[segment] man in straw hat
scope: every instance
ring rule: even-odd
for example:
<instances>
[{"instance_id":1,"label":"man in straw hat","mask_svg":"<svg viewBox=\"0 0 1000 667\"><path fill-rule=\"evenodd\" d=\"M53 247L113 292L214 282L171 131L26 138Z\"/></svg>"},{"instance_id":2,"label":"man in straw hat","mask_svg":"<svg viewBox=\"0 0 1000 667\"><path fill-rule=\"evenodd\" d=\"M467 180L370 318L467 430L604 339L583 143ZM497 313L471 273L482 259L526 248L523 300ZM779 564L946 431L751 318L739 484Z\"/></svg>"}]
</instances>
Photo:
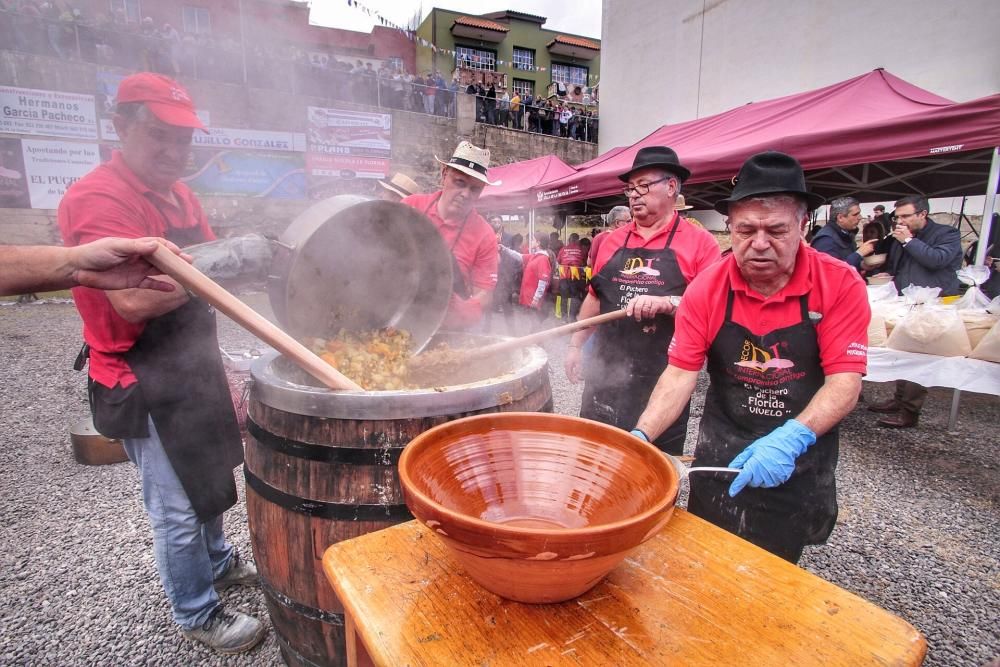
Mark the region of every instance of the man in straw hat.
<instances>
[{"instance_id":1,"label":"man in straw hat","mask_svg":"<svg viewBox=\"0 0 1000 667\"><path fill-rule=\"evenodd\" d=\"M689 281L720 258L719 246L708 232L683 223L674 208L681 184L690 175L673 150L661 145L638 150L631 169L620 175L632 214L632 221L611 232L602 243L594 264L590 287L579 312L579 319L626 308L628 318L576 333L571 340L565 362L567 377L574 383L581 378L582 348L594 334L593 354L588 354L580 415L627 430L632 429L668 361L666 352L674 331L674 298L684 293ZM655 444L667 453L682 454L686 432L687 409L670 429L656 433Z\"/></svg>"},{"instance_id":2,"label":"man in straw hat","mask_svg":"<svg viewBox=\"0 0 1000 667\"><path fill-rule=\"evenodd\" d=\"M461 141L448 161L434 157L441 165L441 190L428 194L414 194L403 199L402 203L420 211L434 223L452 254L454 287L452 296L443 326L453 329L469 329L478 324L488 306L497 281L498 259L497 238L491 227L473 208L486 185L499 186L501 181L491 182L487 176L491 151L479 148L466 141Z\"/></svg>"},{"instance_id":3,"label":"man in straw hat","mask_svg":"<svg viewBox=\"0 0 1000 667\"><path fill-rule=\"evenodd\" d=\"M242 441L219 351L214 310L165 277L156 278L175 286L171 291L135 290L105 291L91 287L74 287L74 301L83 321L84 338L89 347L89 396L95 428L105 436L122 439L127 454L139 470L144 505L153 531L153 554L174 618L185 636L226 654L251 650L264 636L267 628L255 617L225 609L217 592L236 584L257 584L257 572L225 539L222 513L238 502L233 469L243 463ZM77 246L107 237L162 237L181 247L215 239L203 210L190 188L178 181L187 163L194 130L204 130L191 98L180 84L162 75L144 72L125 77L119 84L113 122L122 143L109 160L72 185L58 207L58 223L66 246Z\"/></svg>"},{"instance_id":4,"label":"man in straw hat","mask_svg":"<svg viewBox=\"0 0 1000 667\"><path fill-rule=\"evenodd\" d=\"M676 211L681 212L689 210L694 207L686 204L685 196L680 193L677 197L674 207ZM701 222L694 218L681 215L682 219L687 223L703 229L704 227Z\"/></svg>"},{"instance_id":5,"label":"man in straw hat","mask_svg":"<svg viewBox=\"0 0 1000 667\"><path fill-rule=\"evenodd\" d=\"M677 315L677 329L669 351L669 362L633 434L652 439L677 420L689 402L700 370L706 361L710 381L693 465L741 468L735 479L720 474L692 477L688 510L792 562L797 562L805 545L825 543L837 517L835 470L838 454L838 422L856 405L867 360L867 327L870 315L865 285L853 267L807 246L802 240L809 221L808 212L824 201L806 189L802 168L793 157L773 151L751 156L743 165L730 197L717 203L715 209L728 217L734 253L697 277L689 287Z\"/></svg>"},{"instance_id":6,"label":"man in straw hat","mask_svg":"<svg viewBox=\"0 0 1000 667\"><path fill-rule=\"evenodd\" d=\"M411 195L418 193L420 188L415 181L408 176L400 172L396 172L388 181L380 180L376 181L381 188L380 195L380 199L392 202L399 202L403 199Z\"/></svg>"}]
</instances>

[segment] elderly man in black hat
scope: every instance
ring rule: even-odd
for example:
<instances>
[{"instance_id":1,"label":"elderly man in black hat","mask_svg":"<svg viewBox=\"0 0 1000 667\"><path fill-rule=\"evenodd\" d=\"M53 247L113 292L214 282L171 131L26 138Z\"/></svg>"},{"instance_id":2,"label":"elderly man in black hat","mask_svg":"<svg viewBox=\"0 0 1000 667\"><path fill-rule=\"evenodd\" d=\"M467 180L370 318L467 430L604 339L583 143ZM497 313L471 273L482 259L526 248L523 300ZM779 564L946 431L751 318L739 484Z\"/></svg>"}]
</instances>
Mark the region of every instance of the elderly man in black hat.
<instances>
[{"instance_id":1,"label":"elderly man in black hat","mask_svg":"<svg viewBox=\"0 0 1000 667\"><path fill-rule=\"evenodd\" d=\"M651 439L675 422L686 408L702 366L706 361L710 381L693 465L741 468L735 479L716 473L692 477L688 510L792 562L797 562L805 545L823 543L832 531L837 514L835 472L838 454L838 422L856 405L867 360L867 330L870 314L864 282L852 267L803 243L809 211L822 203L821 197L807 191L801 166L793 157L775 151L751 156L743 165L731 196L716 205L716 210L728 216L734 254L703 272L689 287L680 307L668 365L633 433Z\"/></svg>"},{"instance_id":2,"label":"elderly man in black hat","mask_svg":"<svg viewBox=\"0 0 1000 667\"><path fill-rule=\"evenodd\" d=\"M709 232L684 223L674 207L683 182L691 174L671 148L658 146L639 149L631 169L620 176L632 213L632 221L610 232L601 245L594 262L591 284L578 315L582 318L626 308L628 318L576 333L571 340L565 363L568 379L577 383L581 376L581 347L595 334L593 353L587 359L581 416L631 430L667 363L667 349L673 334L675 304L693 278L720 258L720 248ZM688 410L687 405L669 430L657 434L655 443L663 452L683 454Z\"/></svg>"}]
</instances>

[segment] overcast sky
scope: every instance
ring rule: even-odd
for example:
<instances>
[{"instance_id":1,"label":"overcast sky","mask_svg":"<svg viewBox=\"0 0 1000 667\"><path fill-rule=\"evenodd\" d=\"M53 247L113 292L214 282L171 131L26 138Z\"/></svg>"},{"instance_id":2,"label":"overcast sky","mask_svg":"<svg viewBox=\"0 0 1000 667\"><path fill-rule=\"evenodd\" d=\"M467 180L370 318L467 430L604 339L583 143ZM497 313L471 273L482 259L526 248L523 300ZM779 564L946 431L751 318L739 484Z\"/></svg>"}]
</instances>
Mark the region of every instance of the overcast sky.
<instances>
[{"instance_id":1,"label":"overcast sky","mask_svg":"<svg viewBox=\"0 0 1000 667\"><path fill-rule=\"evenodd\" d=\"M396 25L405 26L411 17L419 12L422 19L434 7L476 14L483 14L507 9L547 17L547 21L543 28L599 38L601 30L601 0L450 0L428 1L412 0L358 0L360 5L377 12ZM310 22L315 24L368 32L376 22L367 16L360 7L348 6L347 0L310 0L311 9Z\"/></svg>"}]
</instances>

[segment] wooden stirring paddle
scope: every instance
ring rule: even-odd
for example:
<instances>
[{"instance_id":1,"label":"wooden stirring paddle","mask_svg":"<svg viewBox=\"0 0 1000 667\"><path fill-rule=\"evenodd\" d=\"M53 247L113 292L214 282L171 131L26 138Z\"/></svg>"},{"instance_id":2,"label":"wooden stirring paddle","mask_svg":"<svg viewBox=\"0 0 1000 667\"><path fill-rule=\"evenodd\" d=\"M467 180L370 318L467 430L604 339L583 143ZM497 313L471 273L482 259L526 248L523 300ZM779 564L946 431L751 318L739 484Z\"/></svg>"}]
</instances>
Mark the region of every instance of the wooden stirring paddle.
<instances>
[{"instance_id":1,"label":"wooden stirring paddle","mask_svg":"<svg viewBox=\"0 0 1000 667\"><path fill-rule=\"evenodd\" d=\"M447 368L464 364L472 360L510 351L562 336L568 335L580 330L624 318L627 312L623 309L570 323L531 334L472 349L462 349L432 350L425 351L409 360L409 369L411 373L424 372L432 367Z\"/></svg>"},{"instance_id":2,"label":"wooden stirring paddle","mask_svg":"<svg viewBox=\"0 0 1000 667\"><path fill-rule=\"evenodd\" d=\"M365 391L362 387L339 372L303 345L188 263L162 245L148 258L151 263L184 287L200 297L257 337L274 348L302 369L331 389Z\"/></svg>"}]
</instances>

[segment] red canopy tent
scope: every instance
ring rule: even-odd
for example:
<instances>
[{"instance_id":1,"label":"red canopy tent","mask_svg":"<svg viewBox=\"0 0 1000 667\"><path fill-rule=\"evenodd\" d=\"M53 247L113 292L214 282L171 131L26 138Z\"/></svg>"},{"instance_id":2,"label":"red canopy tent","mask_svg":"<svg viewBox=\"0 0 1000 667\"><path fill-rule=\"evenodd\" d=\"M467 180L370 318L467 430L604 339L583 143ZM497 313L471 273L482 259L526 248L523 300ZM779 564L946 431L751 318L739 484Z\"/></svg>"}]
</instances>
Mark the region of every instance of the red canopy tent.
<instances>
[{"instance_id":1,"label":"red canopy tent","mask_svg":"<svg viewBox=\"0 0 1000 667\"><path fill-rule=\"evenodd\" d=\"M688 202L706 208L729 194L731 179L748 156L772 148L792 154L803 164L810 187L826 197L851 195L870 200L884 200L915 193L938 197L987 192L987 211L991 211L997 184L995 158L1000 141L1000 94L958 104L915 86L881 69L827 87L762 102L750 103L710 117L664 126L622 151L609 151L568 176L537 186L536 200L552 205L621 195L622 182L616 177L629 169L638 150L651 145L671 146L693 174L684 187Z\"/></svg>"},{"instance_id":2,"label":"red canopy tent","mask_svg":"<svg viewBox=\"0 0 1000 667\"><path fill-rule=\"evenodd\" d=\"M536 202L532 191L542 183L553 181L575 173L576 169L553 155L537 158L495 167L488 170L488 178L492 181L501 180L502 184L498 186L487 186L477 202L477 207L483 210L511 209L521 207L532 207Z\"/></svg>"}]
</instances>

